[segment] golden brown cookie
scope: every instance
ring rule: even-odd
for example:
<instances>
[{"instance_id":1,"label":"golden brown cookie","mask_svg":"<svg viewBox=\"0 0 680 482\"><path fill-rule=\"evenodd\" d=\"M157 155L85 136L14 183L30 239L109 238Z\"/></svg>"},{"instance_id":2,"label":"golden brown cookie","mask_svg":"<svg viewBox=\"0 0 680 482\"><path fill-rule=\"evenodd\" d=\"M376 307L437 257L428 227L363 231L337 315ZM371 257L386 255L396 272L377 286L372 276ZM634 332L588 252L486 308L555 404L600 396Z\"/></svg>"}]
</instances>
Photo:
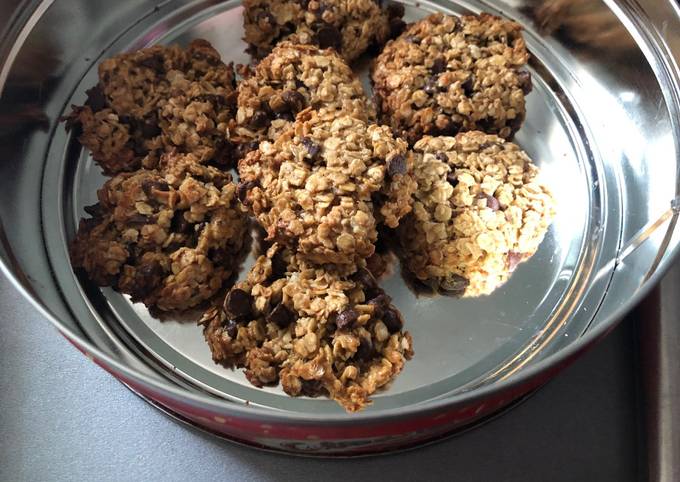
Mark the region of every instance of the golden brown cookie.
<instances>
[{"instance_id":1,"label":"golden brown cookie","mask_svg":"<svg viewBox=\"0 0 680 482\"><path fill-rule=\"evenodd\" d=\"M486 14L460 17L434 14L411 25L395 40L389 43L375 61L372 71L372 78L379 117L384 124L389 125L412 145L424 135L454 135L461 131L478 130L509 139L520 128L525 116L525 95L531 91L531 79L528 72L520 70L529 60L519 24Z\"/></svg>"}]
</instances>

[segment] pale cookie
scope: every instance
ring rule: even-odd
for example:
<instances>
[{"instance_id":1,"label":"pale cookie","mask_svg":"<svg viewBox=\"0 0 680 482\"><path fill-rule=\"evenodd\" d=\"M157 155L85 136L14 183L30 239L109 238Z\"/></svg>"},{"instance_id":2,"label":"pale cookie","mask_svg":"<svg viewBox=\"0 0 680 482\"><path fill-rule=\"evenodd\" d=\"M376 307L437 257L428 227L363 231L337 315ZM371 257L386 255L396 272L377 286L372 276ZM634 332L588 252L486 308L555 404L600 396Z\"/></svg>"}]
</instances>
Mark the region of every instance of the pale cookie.
<instances>
[{"instance_id":1,"label":"pale cookie","mask_svg":"<svg viewBox=\"0 0 680 482\"><path fill-rule=\"evenodd\" d=\"M414 145L415 176L418 184L412 213L402 220L398 229L401 257L405 266L417 279L439 291L469 297L488 294L507 281L517 264L533 255L541 242L554 216L554 201L548 189L537 180L538 169L518 146L495 136L473 131L452 137L425 137Z\"/></svg>"}]
</instances>

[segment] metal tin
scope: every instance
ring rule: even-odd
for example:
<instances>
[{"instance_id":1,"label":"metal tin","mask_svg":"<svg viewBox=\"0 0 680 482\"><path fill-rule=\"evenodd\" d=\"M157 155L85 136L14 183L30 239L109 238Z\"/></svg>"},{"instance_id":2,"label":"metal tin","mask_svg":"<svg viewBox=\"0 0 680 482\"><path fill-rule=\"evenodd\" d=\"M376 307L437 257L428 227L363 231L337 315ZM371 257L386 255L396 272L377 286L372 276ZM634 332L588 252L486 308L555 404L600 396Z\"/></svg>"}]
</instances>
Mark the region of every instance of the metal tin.
<instances>
[{"instance_id":1,"label":"metal tin","mask_svg":"<svg viewBox=\"0 0 680 482\"><path fill-rule=\"evenodd\" d=\"M456 13L487 11L511 18L524 25L535 88L528 98L528 117L516 140L539 164L558 201L558 217L537 254L492 296L471 300L417 297L403 284L397 266L384 284L407 319L417 354L391 388L375 396L375 403L363 413L348 415L328 400L286 397L278 388L255 389L238 373L213 365L199 328L192 323L157 320L121 295L80 282L69 267L67 248L83 206L91 203L102 178L86 154L57 121L95 82L98 61L118 52L158 43L181 42L201 36L211 41L227 61L247 62L242 41L241 12L237 2L169 0L158 4L134 1L74 0L61 2L18 2L7 18L0 52L1 120L0 211L3 232L0 253L5 274L76 347L134 390L184 420L225 437L261 447L297 453L356 455L399 449L446 435L492 415L548 380L614 326L621 316L651 287L676 253L680 234L676 231L680 132L680 74L676 62L680 55L680 12L674 2L632 0L602 3L576 0L558 2L425 0L406 4L410 21L433 11Z\"/></svg>"}]
</instances>

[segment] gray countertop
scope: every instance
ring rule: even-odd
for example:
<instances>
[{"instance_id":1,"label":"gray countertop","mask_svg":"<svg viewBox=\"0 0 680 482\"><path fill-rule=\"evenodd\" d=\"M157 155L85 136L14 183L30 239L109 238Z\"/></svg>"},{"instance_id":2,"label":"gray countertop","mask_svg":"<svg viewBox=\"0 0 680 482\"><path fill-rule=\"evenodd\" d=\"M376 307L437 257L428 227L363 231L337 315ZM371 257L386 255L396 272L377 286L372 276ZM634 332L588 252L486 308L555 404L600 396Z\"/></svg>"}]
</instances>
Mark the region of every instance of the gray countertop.
<instances>
[{"instance_id":1,"label":"gray countertop","mask_svg":"<svg viewBox=\"0 0 680 482\"><path fill-rule=\"evenodd\" d=\"M311 460L264 453L224 442L176 423L141 400L105 372L86 359L62 337L2 278L0 282L0 305L3 310L0 338L0 481L49 480L161 480L165 481L242 480L463 480L467 482L496 480L515 481L636 481L638 469L637 422L635 405L634 362L634 323L626 321L602 343L548 385L509 413L461 436L427 447L396 455L356 460Z\"/></svg>"}]
</instances>

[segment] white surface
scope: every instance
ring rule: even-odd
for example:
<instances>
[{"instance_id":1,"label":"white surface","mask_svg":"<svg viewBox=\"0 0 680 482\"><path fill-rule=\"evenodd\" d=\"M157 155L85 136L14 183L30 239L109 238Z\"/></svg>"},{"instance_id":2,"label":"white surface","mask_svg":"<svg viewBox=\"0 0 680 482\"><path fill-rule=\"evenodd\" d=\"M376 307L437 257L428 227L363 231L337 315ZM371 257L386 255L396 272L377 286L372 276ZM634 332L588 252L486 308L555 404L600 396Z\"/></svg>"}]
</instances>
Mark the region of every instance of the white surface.
<instances>
[{"instance_id":1,"label":"white surface","mask_svg":"<svg viewBox=\"0 0 680 482\"><path fill-rule=\"evenodd\" d=\"M66 480L127 481L279 480L384 481L402 480L523 481L624 481L636 479L636 427L633 394L631 326L625 325L536 395L506 415L460 437L403 454L357 460L311 460L268 454L226 443L172 422L85 358L32 309L2 277L0 281L0 304L3 313L0 327L0 481Z\"/></svg>"}]
</instances>

